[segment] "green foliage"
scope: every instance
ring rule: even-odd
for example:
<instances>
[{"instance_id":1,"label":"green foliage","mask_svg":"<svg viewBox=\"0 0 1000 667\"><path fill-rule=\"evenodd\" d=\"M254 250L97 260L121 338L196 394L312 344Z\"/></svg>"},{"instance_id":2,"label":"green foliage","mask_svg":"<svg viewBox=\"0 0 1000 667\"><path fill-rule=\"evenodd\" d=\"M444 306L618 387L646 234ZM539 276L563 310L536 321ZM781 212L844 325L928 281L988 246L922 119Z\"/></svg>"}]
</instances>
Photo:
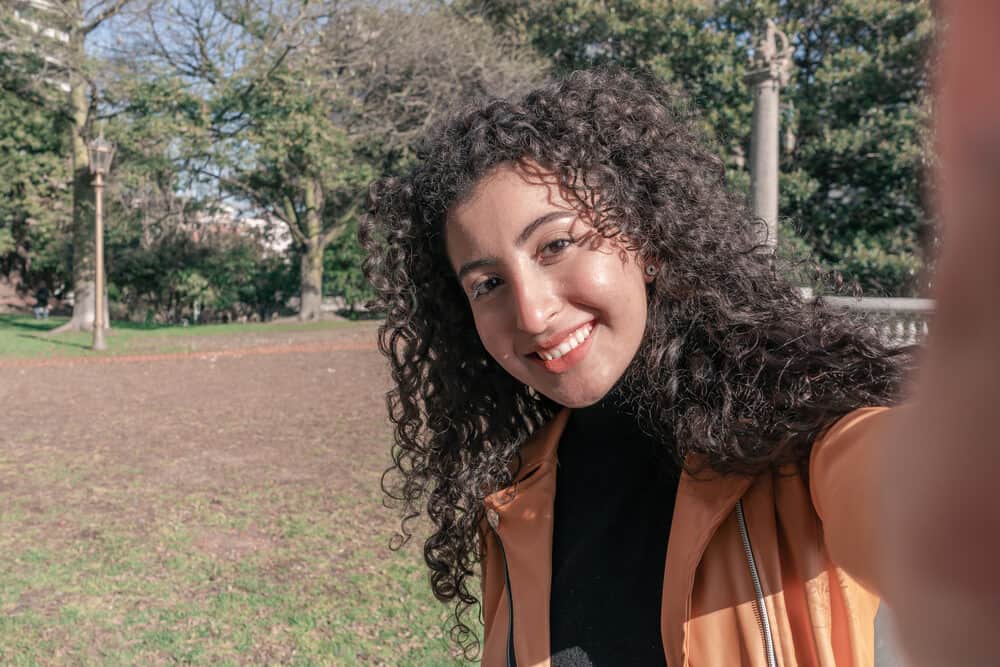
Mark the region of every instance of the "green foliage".
<instances>
[{"instance_id":1,"label":"green foliage","mask_svg":"<svg viewBox=\"0 0 1000 667\"><path fill-rule=\"evenodd\" d=\"M17 81L2 78L11 73L0 70L0 163L0 273L17 272L28 287L43 280L53 286L65 280L69 268L66 261L72 202L68 187L69 175L68 163L65 156L68 145L65 119L25 96Z\"/></svg>"},{"instance_id":2,"label":"green foliage","mask_svg":"<svg viewBox=\"0 0 1000 667\"><path fill-rule=\"evenodd\" d=\"M335 102L299 79L302 73L283 68L248 84L237 81L212 102L217 106L237 111L245 129L232 137L215 156L216 162L231 174L223 179L223 185L232 195L249 198L256 207L281 220L288 226L300 256L309 266L299 263L300 295L310 292L321 293L323 284L323 253L333 237L340 236L355 214L365 187L375 174L354 150L354 142L344 127L338 124ZM300 316L310 319L319 318L320 312L308 311L304 298Z\"/></svg>"},{"instance_id":3,"label":"green foliage","mask_svg":"<svg viewBox=\"0 0 1000 667\"><path fill-rule=\"evenodd\" d=\"M323 293L327 295L343 297L350 310L372 298L374 294L362 271L362 263L365 258L365 254L357 238L357 221L352 221L342 235L336 238L326 250L324 257L324 274Z\"/></svg>"},{"instance_id":4,"label":"green foliage","mask_svg":"<svg viewBox=\"0 0 1000 667\"><path fill-rule=\"evenodd\" d=\"M288 257L269 252L253 232L226 225L204 224L204 218L223 212L219 202L230 192L247 196L241 187L252 177L265 178L251 168L263 154L273 156L311 131L294 113L283 119L281 110L271 107L266 114L285 124L274 132L294 134L292 124L299 120L299 134L261 146L249 142L249 131L226 136L224 116L232 111L221 98L207 97L174 71L153 66L139 76L125 75L116 81L115 92L122 98L122 111L105 127L110 140L120 147L108 189L107 256L110 296L117 316L145 322L206 322L245 318L266 320L284 311L288 299L298 292L299 266ZM268 92L260 90L241 99L232 88L232 105L262 104ZM227 170L228 186L204 175L208 164ZM314 143L309 148L321 154L330 147Z\"/></svg>"},{"instance_id":5,"label":"green foliage","mask_svg":"<svg viewBox=\"0 0 1000 667\"><path fill-rule=\"evenodd\" d=\"M356 154L353 140L337 119L337 102L299 79L302 73L283 68L251 85L239 81L213 101L220 108L237 109L245 129L228 143L215 157L235 175L223 183L235 196L249 196L256 205L289 225L300 249L315 244L324 247L334 235L339 235L354 215L362 192L374 176L373 168Z\"/></svg>"},{"instance_id":6,"label":"green foliage","mask_svg":"<svg viewBox=\"0 0 1000 667\"><path fill-rule=\"evenodd\" d=\"M130 319L155 322L204 321L250 317L266 320L283 309L285 301L297 290L297 271L285 258L265 253L254 239L236 236L199 242L183 232L169 234L146 245L138 237L120 238L109 249L109 292L121 309L121 315Z\"/></svg>"},{"instance_id":7,"label":"green foliage","mask_svg":"<svg viewBox=\"0 0 1000 667\"><path fill-rule=\"evenodd\" d=\"M125 314L171 320L201 312L273 311L288 296L287 277L297 276L301 284L293 291L316 296L324 289L343 296L352 304L365 297L350 236L363 206L367 184L379 173L393 169L412 155L412 141L461 96L508 93L540 78L540 59L522 57L502 44L489 25L431 0L392 7L372 2L186 2L142 3L142 20L115 24L118 44L107 49L85 39L102 14L90 1L68 7L64 20L80 29L68 45L67 63L88 82L69 96L44 82L51 77L34 33L24 31L8 9L0 9L0 42L17 46L0 52L0 271L35 272L28 278L69 282L69 258L78 263L72 279L86 284L92 221L89 183L77 182L77 209L73 215L71 140L93 136L95 114L109 119L103 130L119 150L105 195L111 296ZM183 239L196 211L231 204L284 223L293 241L288 261L252 260L265 268L247 270L244 248L192 249ZM328 262L337 274L324 283L323 268ZM310 298L307 316L314 315L319 300ZM324 262L324 249L333 241L337 247ZM125 5L116 1L108 17ZM258 292L272 289L269 300Z\"/></svg>"},{"instance_id":8,"label":"green foliage","mask_svg":"<svg viewBox=\"0 0 1000 667\"><path fill-rule=\"evenodd\" d=\"M902 232L879 235L869 235L862 230L848 243L835 245L832 255L836 258L831 264L833 269L864 288L865 292L872 296L893 295L898 293L902 286L914 284L920 277L924 267L920 259L908 250L917 244Z\"/></svg>"},{"instance_id":9,"label":"green foliage","mask_svg":"<svg viewBox=\"0 0 1000 667\"><path fill-rule=\"evenodd\" d=\"M357 273L340 273L324 283L324 250L355 224L371 179L409 157L412 140L461 96L486 93L506 94L540 72L535 60L521 62L481 20L471 20L434 1L385 6L380 3L253 2L195 4L167 2L150 5L151 24L163 26L170 39L149 40L138 35L134 42L146 65L140 74L125 69L118 86L123 110L122 127L154 172L156 154L167 158L197 199L212 204L224 196L286 225L293 239L292 251L301 282L303 318L317 316L318 295L325 287L353 301L362 295ZM166 146L156 137L170 137Z\"/></svg>"},{"instance_id":10,"label":"green foliage","mask_svg":"<svg viewBox=\"0 0 1000 667\"><path fill-rule=\"evenodd\" d=\"M277 14L237 12L223 14L210 28L193 15L177 26L179 33L209 31L207 46L194 57L202 59L197 75L176 64L179 58L161 53L162 66L151 74L131 80L126 97L129 132L133 137L174 138L165 146L154 139L139 160L158 172L155 156L162 156L189 179L200 199L210 204L225 195L285 224L291 233L295 257L322 257L322 250L352 217L373 171L366 161L359 158L330 89L329 75L292 49L278 55L276 41L288 39L315 47L315 38L305 26L311 25L306 3L287 10L301 11L294 36L286 35ZM245 284L228 292L205 293L206 302L225 308L237 299L232 296L271 285L284 298L289 297L283 281L291 270L279 271L273 266ZM315 269L322 270L322 262L305 273L295 260L295 271L300 280L314 279ZM250 301L261 304L259 294ZM181 54L186 45L176 44Z\"/></svg>"},{"instance_id":11,"label":"green foliage","mask_svg":"<svg viewBox=\"0 0 1000 667\"><path fill-rule=\"evenodd\" d=\"M928 151L926 137L928 84L925 65L934 27L928 1L861 0L822 4L809 0L726 0L719 2L687 0L563 0L536 4L523 0L499 0L485 5L484 15L516 40L529 44L549 57L559 72L608 62L648 70L678 85L703 111L705 132L729 161L738 146L748 156L752 98L743 78L749 65L748 53L761 34L766 19L773 18L794 45L792 80L782 93L784 129L791 126L797 138L795 152L782 160L781 215L791 221L824 269L844 271L846 279L878 294L911 295L921 291L920 275L926 261L921 249L930 227L930 214L921 196Z\"/></svg>"},{"instance_id":12,"label":"green foliage","mask_svg":"<svg viewBox=\"0 0 1000 667\"><path fill-rule=\"evenodd\" d=\"M677 84L703 111L703 132L733 167L737 147L748 155L752 99L744 81L750 50L766 18L774 18L795 44L793 78L782 94L784 123L798 136L795 152L783 158L781 189L782 230L783 254L812 262L873 293L907 295L919 292L930 219L921 195L926 156L927 82L923 63L934 28L927 1L866 0L822 4L805 0L556 0L544 3L498 0L484 4L471 0L447 6L337 8L337 21L324 21L325 3L289 3L283 8L245 2L256 10L180 15L161 5L174 37L144 55L141 71L126 61L108 63L105 111L114 112L106 133L120 148L108 191L108 258L113 300L131 317L171 320L194 316L268 316L302 288L289 281L320 279L324 294L342 296L353 306L369 297L360 273L361 254L353 234L367 181L412 157L412 143L436 116L467 94L509 94L537 81L538 61L524 55L526 45L545 56L557 72L607 62L645 69ZM41 60L0 53L0 273L18 272L25 284L68 282L71 217L69 119L46 87L38 88ZM265 257L254 243L196 244L182 231L200 206L212 206L229 197L283 221L293 233L293 258ZM298 256L322 257L322 273L304 275ZM747 190L748 173L731 167L728 179L736 189ZM497 44L495 34L505 34L513 44ZM0 36L10 33L13 23L4 21Z\"/></svg>"}]
</instances>

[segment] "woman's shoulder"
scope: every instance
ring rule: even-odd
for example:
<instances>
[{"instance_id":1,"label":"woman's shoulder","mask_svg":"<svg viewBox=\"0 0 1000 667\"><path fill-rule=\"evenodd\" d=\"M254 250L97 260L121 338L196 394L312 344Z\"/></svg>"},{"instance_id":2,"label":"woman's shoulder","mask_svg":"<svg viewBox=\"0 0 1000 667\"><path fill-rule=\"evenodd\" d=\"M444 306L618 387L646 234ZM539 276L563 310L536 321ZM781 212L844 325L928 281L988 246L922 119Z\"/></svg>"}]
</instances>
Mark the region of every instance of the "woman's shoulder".
<instances>
[{"instance_id":1,"label":"woman's shoulder","mask_svg":"<svg viewBox=\"0 0 1000 667\"><path fill-rule=\"evenodd\" d=\"M852 467L859 466L868 467L880 458L882 450L879 445L884 430L903 407L874 406L856 409L844 415L832 423L813 443L809 460L810 479L827 471L844 466Z\"/></svg>"},{"instance_id":2,"label":"woman's shoulder","mask_svg":"<svg viewBox=\"0 0 1000 667\"><path fill-rule=\"evenodd\" d=\"M809 460L809 473L810 489L814 504L820 517L824 517L825 499L842 489L873 475L881 465L883 433L895 413L901 409L882 406L873 406L853 410L834 422L813 444Z\"/></svg>"},{"instance_id":3,"label":"woman's shoulder","mask_svg":"<svg viewBox=\"0 0 1000 667\"><path fill-rule=\"evenodd\" d=\"M822 523L827 547L833 560L872 591L881 591L882 585L876 558L884 532L878 510L883 487L890 464L887 453L888 432L904 407L870 407L852 411L835 422L814 444L809 463L809 491L815 511Z\"/></svg>"},{"instance_id":4,"label":"woman's shoulder","mask_svg":"<svg viewBox=\"0 0 1000 667\"><path fill-rule=\"evenodd\" d=\"M873 406L855 409L834 421L831 425L817 440L815 445L820 446L835 442L845 437L855 436L873 428L884 420L889 414L902 409L898 407L894 408L886 406Z\"/></svg>"}]
</instances>

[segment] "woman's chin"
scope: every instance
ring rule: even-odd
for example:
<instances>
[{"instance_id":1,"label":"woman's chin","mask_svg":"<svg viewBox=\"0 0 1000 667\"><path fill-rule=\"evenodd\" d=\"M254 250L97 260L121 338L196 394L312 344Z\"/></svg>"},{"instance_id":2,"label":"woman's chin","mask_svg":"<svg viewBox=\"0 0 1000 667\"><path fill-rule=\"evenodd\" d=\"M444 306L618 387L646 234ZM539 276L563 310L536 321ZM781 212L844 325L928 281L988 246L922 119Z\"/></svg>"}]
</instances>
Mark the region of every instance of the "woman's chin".
<instances>
[{"instance_id":1,"label":"woman's chin","mask_svg":"<svg viewBox=\"0 0 1000 667\"><path fill-rule=\"evenodd\" d=\"M575 409L588 407L602 400L610 391L613 385L609 385L606 387L602 386L583 388L575 388L571 391L560 391L556 390L549 392L539 391L544 395L558 404L564 407Z\"/></svg>"}]
</instances>

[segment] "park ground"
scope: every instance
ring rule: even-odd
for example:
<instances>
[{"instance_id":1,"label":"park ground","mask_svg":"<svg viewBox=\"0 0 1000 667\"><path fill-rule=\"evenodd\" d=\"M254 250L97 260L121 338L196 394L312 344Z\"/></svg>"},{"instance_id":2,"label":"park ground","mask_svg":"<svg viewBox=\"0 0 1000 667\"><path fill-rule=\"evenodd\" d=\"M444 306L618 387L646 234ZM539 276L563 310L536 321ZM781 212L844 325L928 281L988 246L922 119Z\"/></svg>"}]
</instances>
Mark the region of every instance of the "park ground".
<instances>
[{"instance_id":1,"label":"park ground","mask_svg":"<svg viewBox=\"0 0 1000 667\"><path fill-rule=\"evenodd\" d=\"M387 547L398 524L394 511L384 508L378 479L389 462L391 430L385 415L386 366L376 349L374 323L334 322L149 329L117 325L110 334L107 354L88 351L89 334L45 335L51 323L0 315L0 665L461 665L447 642L446 607L432 600L417 538L396 552Z\"/></svg>"}]
</instances>

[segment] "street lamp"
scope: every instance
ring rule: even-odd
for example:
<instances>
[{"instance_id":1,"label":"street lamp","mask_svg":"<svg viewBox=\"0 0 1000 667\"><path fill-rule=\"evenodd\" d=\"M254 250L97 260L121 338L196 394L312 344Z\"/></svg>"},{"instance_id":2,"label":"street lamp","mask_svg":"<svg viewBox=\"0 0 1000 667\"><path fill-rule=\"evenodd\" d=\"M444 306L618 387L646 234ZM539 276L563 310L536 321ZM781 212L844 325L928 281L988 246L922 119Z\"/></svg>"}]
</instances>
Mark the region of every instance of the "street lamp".
<instances>
[{"instance_id":1,"label":"street lamp","mask_svg":"<svg viewBox=\"0 0 1000 667\"><path fill-rule=\"evenodd\" d=\"M94 176L95 200L95 264L94 331L92 349L97 350L105 350L104 330L105 324L103 320L104 308L104 253L103 230L103 196L104 176L109 173L115 150L114 146L105 140L102 132L100 136L88 144L88 156L90 171Z\"/></svg>"}]
</instances>

